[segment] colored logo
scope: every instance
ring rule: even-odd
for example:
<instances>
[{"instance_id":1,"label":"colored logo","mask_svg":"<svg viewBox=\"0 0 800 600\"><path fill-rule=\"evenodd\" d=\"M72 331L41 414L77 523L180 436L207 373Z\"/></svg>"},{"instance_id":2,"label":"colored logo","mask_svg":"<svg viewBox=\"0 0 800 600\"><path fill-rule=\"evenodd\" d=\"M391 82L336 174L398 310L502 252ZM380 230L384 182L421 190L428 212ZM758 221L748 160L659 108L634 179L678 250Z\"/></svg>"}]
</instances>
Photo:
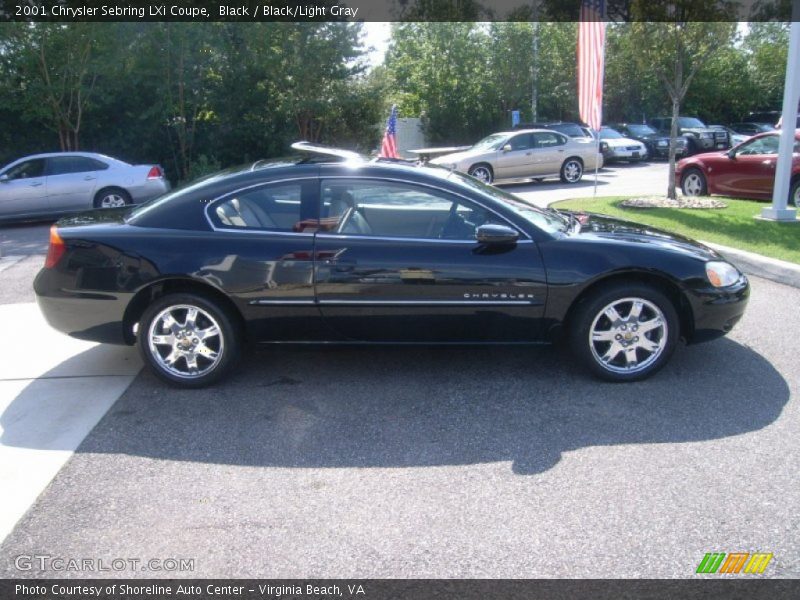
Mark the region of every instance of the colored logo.
<instances>
[{"instance_id":1,"label":"colored logo","mask_svg":"<svg viewBox=\"0 0 800 600\"><path fill-rule=\"evenodd\" d=\"M763 573L773 557L773 553L706 553L704 557L696 569L696 573L709 574L737 574L741 573L758 574Z\"/></svg>"}]
</instances>

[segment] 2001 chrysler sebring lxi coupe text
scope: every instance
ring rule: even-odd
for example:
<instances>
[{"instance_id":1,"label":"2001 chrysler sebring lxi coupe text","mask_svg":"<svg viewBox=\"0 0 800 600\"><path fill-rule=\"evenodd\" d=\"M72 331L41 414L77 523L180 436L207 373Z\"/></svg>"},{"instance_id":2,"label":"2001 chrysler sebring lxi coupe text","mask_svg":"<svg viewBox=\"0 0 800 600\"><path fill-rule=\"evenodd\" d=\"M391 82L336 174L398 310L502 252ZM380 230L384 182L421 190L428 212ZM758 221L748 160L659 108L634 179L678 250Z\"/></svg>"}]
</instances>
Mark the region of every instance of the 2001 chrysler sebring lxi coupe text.
<instances>
[{"instance_id":1,"label":"2001 chrysler sebring lxi coupe text","mask_svg":"<svg viewBox=\"0 0 800 600\"><path fill-rule=\"evenodd\" d=\"M75 337L99 342L138 344L145 362L164 380L191 388L214 382L233 367L244 340L433 343L521 343L547 341L566 334L578 359L598 376L617 381L641 379L655 372L669 359L680 337L694 343L725 335L742 316L750 291L746 277L712 250L687 239L606 217L538 209L471 177L439 167L417 167L383 161L366 161L355 154L298 144L307 158L263 163L215 175L137 208L100 210L64 219L52 227L49 254L34 286L41 309L52 326Z\"/></svg>"}]
</instances>

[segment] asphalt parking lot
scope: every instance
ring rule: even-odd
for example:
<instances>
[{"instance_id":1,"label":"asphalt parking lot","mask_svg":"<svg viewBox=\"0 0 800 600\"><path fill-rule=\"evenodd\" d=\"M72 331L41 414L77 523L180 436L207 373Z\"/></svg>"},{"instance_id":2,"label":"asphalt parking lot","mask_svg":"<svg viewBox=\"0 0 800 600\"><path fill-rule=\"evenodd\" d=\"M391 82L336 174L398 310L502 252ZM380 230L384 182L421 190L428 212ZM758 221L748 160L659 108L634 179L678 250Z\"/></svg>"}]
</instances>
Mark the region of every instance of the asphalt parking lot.
<instances>
[{"instance_id":1,"label":"asphalt parking lot","mask_svg":"<svg viewBox=\"0 0 800 600\"><path fill-rule=\"evenodd\" d=\"M402 348L268 347L251 351L234 377L213 388L192 392L167 388L146 372L140 374L82 441L0 547L0 577L110 576L106 573L71 573L38 567L20 571L14 564L18 555L100 559L195 559L190 572L121 571L117 576L303 577L691 577L706 552L773 552L767 576L800 578L800 496L797 491L800 427L797 369L800 289L752 277L752 299L744 319L726 340L679 349L666 369L648 382L620 385L599 382L581 373L560 348ZM0 271L0 303L31 302L30 281L41 263L35 229L0 229L5 256L31 254ZM15 438L14 414L38 396L34 383L26 384L0 416L0 442L36 445L29 437ZM90 347L68 360L91 363L99 350Z\"/></svg>"}]
</instances>

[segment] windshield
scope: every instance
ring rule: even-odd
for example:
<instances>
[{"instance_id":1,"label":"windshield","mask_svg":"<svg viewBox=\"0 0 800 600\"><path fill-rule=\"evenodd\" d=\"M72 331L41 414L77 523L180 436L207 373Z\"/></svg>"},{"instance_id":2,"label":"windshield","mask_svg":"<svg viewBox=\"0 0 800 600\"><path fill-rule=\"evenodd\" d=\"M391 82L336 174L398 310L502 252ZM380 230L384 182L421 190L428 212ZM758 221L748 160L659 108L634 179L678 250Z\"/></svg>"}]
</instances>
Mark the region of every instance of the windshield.
<instances>
[{"instance_id":1,"label":"windshield","mask_svg":"<svg viewBox=\"0 0 800 600\"><path fill-rule=\"evenodd\" d=\"M647 125L641 124L632 124L627 126L629 130L632 134L642 136L655 134L656 132L653 128Z\"/></svg>"},{"instance_id":2,"label":"windshield","mask_svg":"<svg viewBox=\"0 0 800 600\"><path fill-rule=\"evenodd\" d=\"M484 138L475 144L472 148L478 150L485 150L498 149L509 136L506 134L493 134Z\"/></svg>"},{"instance_id":3,"label":"windshield","mask_svg":"<svg viewBox=\"0 0 800 600\"><path fill-rule=\"evenodd\" d=\"M621 139L624 137L619 132L614 129L610 128L603 127L600 132L600 139Z\"/></svg>"},{"instance_id":4,"label":"windshield","mask_svg":"<svg viewBox=\"0 0 800 600\"><path fill-rule=\"evenodd\" d=\"M705 128L705 125L699 120L695 118L691 117L679 117L678 123L681 128Z\"/></svg>"},{"instance_id":5,"label":"windshield","mask_svg":"<svg viewBox=\"0 0 800 600\"><path fill-rule=\"evenodd\" d=\"M570 219L548 209L541 209L527 204L511 194L490 185L485 184L472 177L453 171L447 178L502 203L533 225L549 233L553 233L568 230L570 223Z\"/></svg>"}]
</instances>

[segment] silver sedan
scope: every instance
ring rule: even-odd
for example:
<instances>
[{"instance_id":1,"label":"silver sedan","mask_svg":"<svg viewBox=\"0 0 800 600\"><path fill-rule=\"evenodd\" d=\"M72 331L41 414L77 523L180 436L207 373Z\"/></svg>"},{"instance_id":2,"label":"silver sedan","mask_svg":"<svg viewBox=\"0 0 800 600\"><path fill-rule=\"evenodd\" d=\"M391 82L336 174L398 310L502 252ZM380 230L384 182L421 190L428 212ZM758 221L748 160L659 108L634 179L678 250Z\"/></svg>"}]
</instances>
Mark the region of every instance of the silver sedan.
<instances>
[{"instance_id":1,"label":"silver sedan","mask_svg":"<svg viewBox=\"0 0 800 600\"><path fill-rule=\"evenodd\" d=\"M94 153L70 152L32 155L19 159L0 169L0 219L20 219L50 216L96 208L109 208L144 202L168 191L171 187L159 165L132 165L110 157Z\"/></svg>"},{"instance_id":2,"label":"silver sedan","mask_svg":"<svg viewBox=\"0 0 800 600\"><path fill-rule=\"evenodd\" d=\"M574 139L555 131L540 129L528 129L492 134L465 151L449 154L433 159L431 163L467 173L487 183L495 181L509 181L558 177L565 183L577 183L581 178L585 169L593 170L603 166L603 157L598 152L597 144L592 138Z\"/></svg>"}]
</instances>

